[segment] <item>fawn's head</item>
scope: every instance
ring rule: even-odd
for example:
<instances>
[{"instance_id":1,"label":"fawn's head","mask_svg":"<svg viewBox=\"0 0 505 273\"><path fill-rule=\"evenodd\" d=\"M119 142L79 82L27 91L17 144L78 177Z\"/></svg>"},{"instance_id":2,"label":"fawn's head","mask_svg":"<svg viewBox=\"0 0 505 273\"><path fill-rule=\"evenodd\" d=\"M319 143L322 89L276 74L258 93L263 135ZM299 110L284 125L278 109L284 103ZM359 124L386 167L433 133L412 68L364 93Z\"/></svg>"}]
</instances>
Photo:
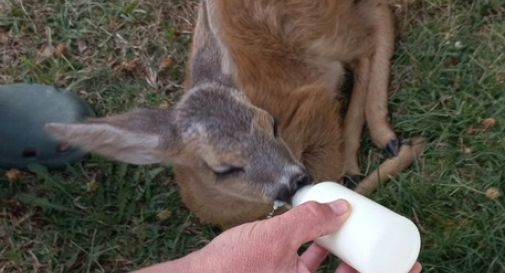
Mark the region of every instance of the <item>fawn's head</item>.
<instances>
[{"instance_id":1,"label":"fawn's head","mask_svg":"<svg viewBox=\"0 0 505 273\"><path fill-rule=\"evenodd\" d=\"M221 191L245 200L269 202L276 200L288 202L296 189L311 181L303 167L293 156L278 134L276 122L269 113L252 105L239 91L219 85L208 84L192 89L172 110L139 110L124 114L98 119L91 119L81 123L72 124L52 123L45 126L52 136L61 141L125 162L135 164L169 163L191 168L202 183L216 187Z\"/></svg>"}]
</instances>

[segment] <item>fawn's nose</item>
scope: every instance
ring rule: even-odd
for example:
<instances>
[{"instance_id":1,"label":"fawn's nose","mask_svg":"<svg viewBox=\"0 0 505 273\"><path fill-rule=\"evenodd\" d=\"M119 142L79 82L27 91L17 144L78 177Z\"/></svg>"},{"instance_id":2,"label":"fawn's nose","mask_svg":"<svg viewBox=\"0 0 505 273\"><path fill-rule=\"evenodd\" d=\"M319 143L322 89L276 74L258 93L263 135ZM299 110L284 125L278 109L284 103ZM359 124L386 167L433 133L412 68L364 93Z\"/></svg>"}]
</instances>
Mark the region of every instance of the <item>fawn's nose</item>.
<instances>
[{"instance_id":1,"label":"fawn's nose","mask_svg":"<svg viewBox=\"0 0 505 273\"><path fill-rule=\"evenodd\" d=\"M283 185L283 186L279 191L277 195L276 200L281 201L288 203L291 203L291 199L298 189L302 187L311 183L313 178L309 175L305 173L300 173L295 175L290 179L290 180L288 185Z\"/></svg>"},{"instance_id":2,"label":"fawn's nose","mask_svg":"<svg viewBox=\"0 0 505 273\"><path fill-rule=\"evenodd\" d=\"M307 185L311 183L312 182L312 178L310 175L303 173L298 175L297 175L291 180L291 184L295 191L302 187Z\"/></svg>"}]
</instances>

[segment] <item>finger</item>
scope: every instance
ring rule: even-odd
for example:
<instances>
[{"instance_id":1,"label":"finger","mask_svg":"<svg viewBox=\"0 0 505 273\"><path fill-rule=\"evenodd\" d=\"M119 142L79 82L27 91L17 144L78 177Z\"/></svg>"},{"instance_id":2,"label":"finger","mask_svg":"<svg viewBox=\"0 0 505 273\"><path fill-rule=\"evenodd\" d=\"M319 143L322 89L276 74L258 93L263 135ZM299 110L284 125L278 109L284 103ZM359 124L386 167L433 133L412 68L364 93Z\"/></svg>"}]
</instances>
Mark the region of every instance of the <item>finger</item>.
<instances>
[{"instance_id":1,"label":"finger","mask_svg":"<svg viewBox=\"0 0 505 273\"><path fill-rule=\"evenodd\" d=\"M409 273L420 273L422 269L422 265L418 262L416 262L416 263Z\"/></svg>"},{"instance_id":2,"label":"finger","mask_svg":"<svg viewBox=\"0 0 505 273\"><path fill-rule=\"evenodd\" d=\"M308 202L292 209L282 215L272 218L268 224L265 222L264 228L270 232L276 228L278 236L284 236L289 237L283 241L290 242L288 246L293 250L297 250L301 245L324 235L337 231L347 218L350 212L350 206L348 202L344 200L339 200L326 204L322 204L314 202Z\"/></svg>"},{"instance_id":3,"label":"finger","mask_svg":"<svg viewBox=\"0 0 505 273\"><path fill-rule=\"evenodd\" d=\"M301 255L300 260L310 272L316 272L317 269L323 261L324 261L328 254L328 251L322 247L317 244L314 243Z\"/></svg>"},{"instance_id":4,"label":"finger","mask_svg":"<svg viewBox=\"0 0 505 273\"><path fill-rule=\"evenodd\" d=\"M354 269L346 263L342 262L337 268L335 272L336 273L359 273L358 271Z\"/></svg>"}]
</instances>

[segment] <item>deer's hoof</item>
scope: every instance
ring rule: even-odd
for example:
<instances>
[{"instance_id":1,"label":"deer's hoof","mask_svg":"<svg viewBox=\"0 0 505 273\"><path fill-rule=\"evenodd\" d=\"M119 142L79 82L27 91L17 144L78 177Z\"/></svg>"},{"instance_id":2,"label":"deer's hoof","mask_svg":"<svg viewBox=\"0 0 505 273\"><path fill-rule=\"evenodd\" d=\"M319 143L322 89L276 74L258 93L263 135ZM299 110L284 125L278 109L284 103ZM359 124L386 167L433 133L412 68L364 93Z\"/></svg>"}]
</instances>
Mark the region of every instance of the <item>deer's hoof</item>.
<instances>
[{"instance_id":1,"label":"deer's hoof","mask_svg":"<svg viewBox=\"0 0 505 273\"><path fill-rule=\"evenodd\" d=\"M358 184L366 177L362 175L347 175L342 178L342 184L348 188L351 189L355 189Z\"/></svg>"},{"instance_id":2,"label":"deer's hoof","mask_svg":"<svg viewBox=\"0 0 505 273\"><path fill-rule=\"evenodd\" d=\"M393 139L391 139L386 145L385 150L389 157L394 157L398 155L400 146L400 142L399 139L395 138Z\"/></svg>"}]
</instances>

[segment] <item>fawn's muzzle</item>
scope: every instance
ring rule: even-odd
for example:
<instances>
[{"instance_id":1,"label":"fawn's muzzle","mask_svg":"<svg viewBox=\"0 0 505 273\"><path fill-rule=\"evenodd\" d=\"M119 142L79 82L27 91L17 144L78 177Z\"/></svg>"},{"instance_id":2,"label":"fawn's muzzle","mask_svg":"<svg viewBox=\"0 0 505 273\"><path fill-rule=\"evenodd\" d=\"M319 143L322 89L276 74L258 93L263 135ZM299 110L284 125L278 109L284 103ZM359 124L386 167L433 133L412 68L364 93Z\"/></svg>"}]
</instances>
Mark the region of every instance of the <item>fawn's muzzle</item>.
<instances>
[{"instance_id":1,"label":"fawn's muzzle","mask_svg":"<svg viewBox=\"0 0 505 273\"><path fill-rule=\"evenodd\" d=\"M293 176L290 180L288 185L283 185L279 190L275 199L276 200L288 203L292 202L291 201L291 199L297 190L302 187L311 183L313 178L309 175L305 173L301 173Z\"/></svg>"}]
</instances>

